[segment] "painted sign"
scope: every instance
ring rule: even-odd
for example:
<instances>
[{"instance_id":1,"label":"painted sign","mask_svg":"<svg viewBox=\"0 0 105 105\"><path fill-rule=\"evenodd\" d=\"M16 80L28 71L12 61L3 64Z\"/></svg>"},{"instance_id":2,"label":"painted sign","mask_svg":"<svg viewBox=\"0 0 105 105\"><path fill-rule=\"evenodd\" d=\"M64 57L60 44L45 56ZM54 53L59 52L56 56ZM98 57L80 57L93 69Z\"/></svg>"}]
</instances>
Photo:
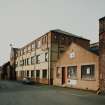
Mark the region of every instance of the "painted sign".
<instances>
[{"instance_id":1,"label":"painted sign","mask_svg":"<svg viewBox=\"0 0 105 105\"><path fill-rule=\"evenodd\" d=\"M75 52L71 52L69 55L70 60L71 59L75 58Z\"/></svg>"},{"instance_id":2,"label":"painted sign","mask_svg":"<svg viewBox=\"0 0 105 105\"><path fill-rule=\"evenodd\" d=\"M77 84L77 80L74 80L68 79L68 82L67 83L72 86L75 86Z\"/></svg>"}]
</instances>

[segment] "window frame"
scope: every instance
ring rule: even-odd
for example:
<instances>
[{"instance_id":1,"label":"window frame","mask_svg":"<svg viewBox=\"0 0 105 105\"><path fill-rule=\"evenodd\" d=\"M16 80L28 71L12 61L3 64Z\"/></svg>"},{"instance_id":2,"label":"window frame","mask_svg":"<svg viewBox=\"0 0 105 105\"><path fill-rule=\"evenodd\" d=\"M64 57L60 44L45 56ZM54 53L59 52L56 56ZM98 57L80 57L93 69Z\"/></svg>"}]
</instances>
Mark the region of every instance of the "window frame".
<instances>
[{"instance_id":1,"label":"window frame","mask_svg":"<svg viewBox=\"0 0 105 105\"><path fill-rule=\"evenodd\" d=\"M43 69L42 72L42 78L47 78L47 69ZM44 73L45 73L45 74L44 75Z\"/></svg>"},{"instance_id":2,"label":"window frame","mask_svg":"<svg viewBox=\"0 0 105 105\"><path fill-rule=\"evenodd\" d=\"M36 78L40 78L40 70L36 70Z\"/></svg>"},{"instance_id":3,"label":"window frame","mask_svg":"<svg viewBox=\"0 0 105 105\"><path fill-rule=\"evenodd\" d=\"M82 80L94 80L95 79L95 64L81 65L81 78ZM90 67L90 73L89 73L89 67ZM85 70L82 70L85 69ZM87 73L88 72L88 74ZM87 69L88 68L88 69ZM87 71L88 70L88 71Z\"/></svg>"},{"instance_id":4,"label":"window frame","mask_svg":"<svg viewBox=\"0 0 105 105\"><path fill-rule=\"evenodd\" d=\"M35 71L33 70L31 70L31 77L35 77Z\"/></svg>"},{"instance_id":5,"label":"window frame","mask_svg":"<svg viewBox=\"0 0 105 105\"><path fill-rule=\"evenodd\" d=\"M67 69L67 78L74 79L74 80L77 79L77 66L68 66Z\"/></svg>"}]
</instances>

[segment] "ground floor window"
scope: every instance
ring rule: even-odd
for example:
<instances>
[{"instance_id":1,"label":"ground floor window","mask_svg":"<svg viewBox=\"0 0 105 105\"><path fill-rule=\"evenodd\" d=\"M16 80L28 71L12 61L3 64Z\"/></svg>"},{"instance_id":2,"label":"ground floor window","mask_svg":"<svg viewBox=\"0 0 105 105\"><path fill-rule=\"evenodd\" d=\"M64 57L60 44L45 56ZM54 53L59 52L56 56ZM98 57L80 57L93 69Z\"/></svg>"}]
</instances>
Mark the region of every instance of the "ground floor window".
<instances>
[{"instance_id":1,"label":"ground floor window","mask_svg":"<svg viewBox=\"0 0 105 105\"><path fill-rule=\"evenodd\" d=\"M95 73L95 65L82 65L81 68L81 77L82 79L86 79L91 80L89 79L94 79Z\"/></svg>"},{"instance_id":2,"label":"ground floor window","mask_svg":"<svg viewBox=\"0 0 105 105\"><path fill-rule=\"evenodd\" d=\"M47 70L45 68L43 71L43 78L47 78Z\"/></svg>"},{"instance_id":3,"label":"ground floor window","mask_svg":"<svg viewBox=\"0 0 105 105\"><path fill-rule=\"evenodd\" d=\"M77 79L77 66L69 66L67 69L67 77L71 79Z\"/></svg>"},{"instance_id":4,"label":"ground floor window","mask_svg":"<svg viewBox=\"0 0 105 105\"><path fill-rule=\"evenodd\" d=\"M36 70L36 78L40 78L40 70Z\"/></svg>"},{"instance_id":5,"label":"ground floor window","mask_svg":"<svg viewBox=\"0 0 105 105\"><path fill-rule=\"evenodd\" d=\"M34 77L35 75L35 71L33 69L31 72L31 77Z\"/></svg>"},{"instance_id":6,"label":"ground floor window","mask_svg":"<svg viewBox=\"0 0 105 105\"><path fill-rule=\"evenodd\" d=\"M29 77L29 71L27 71L27 77Z\"/></svg>"}]
</instances>

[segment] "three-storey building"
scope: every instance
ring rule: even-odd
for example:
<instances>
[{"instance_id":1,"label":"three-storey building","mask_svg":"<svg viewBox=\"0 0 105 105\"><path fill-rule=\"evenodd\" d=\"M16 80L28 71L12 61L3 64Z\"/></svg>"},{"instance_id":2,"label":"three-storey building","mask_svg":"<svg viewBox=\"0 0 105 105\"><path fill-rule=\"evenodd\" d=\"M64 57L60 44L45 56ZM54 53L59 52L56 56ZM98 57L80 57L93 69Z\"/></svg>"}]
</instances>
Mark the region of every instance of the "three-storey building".
<instances>
[{"instance_id":1,"label":"three-storey building","mask_svg":"<svg viewBox=\"0 0 105 105\"><path fill-rule=\"evenodd\" d=\"M62 55L68 48L71 43L74 42L79 45L83 47L85 49L89 49L90 43L90 41L89 40L64 31L58 29L56 30L52 30L45 34L33 41L23 47L18 49L16 53L16 57L15 62L16 66L15 68L16 72L16 76L19 81L25 77L29 77L36 81L37 82L47 84L53 84L54 76L54 67L55 63L59 60Z\"/></svg>"}]
</instances>

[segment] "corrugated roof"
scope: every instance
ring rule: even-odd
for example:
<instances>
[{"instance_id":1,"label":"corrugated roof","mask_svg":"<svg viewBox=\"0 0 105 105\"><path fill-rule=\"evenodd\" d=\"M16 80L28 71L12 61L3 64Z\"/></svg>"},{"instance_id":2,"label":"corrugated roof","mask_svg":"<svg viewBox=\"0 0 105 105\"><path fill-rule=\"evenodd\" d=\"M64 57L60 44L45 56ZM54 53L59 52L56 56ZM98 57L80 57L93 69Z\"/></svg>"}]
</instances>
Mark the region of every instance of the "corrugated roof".
<instances>
[{"instance_id":1,"label":"corrugated roof","mask_svg":"<svg viewBox=\"0 0 105 105\"><path fill-rule=\"evenodd\" d=\"M60 29L54 29L56 30L52 30L50 31L55 32L67 35L78 38L90 41L90 40L77 35L64 31Z\"/></svg>"}]
</instances>

